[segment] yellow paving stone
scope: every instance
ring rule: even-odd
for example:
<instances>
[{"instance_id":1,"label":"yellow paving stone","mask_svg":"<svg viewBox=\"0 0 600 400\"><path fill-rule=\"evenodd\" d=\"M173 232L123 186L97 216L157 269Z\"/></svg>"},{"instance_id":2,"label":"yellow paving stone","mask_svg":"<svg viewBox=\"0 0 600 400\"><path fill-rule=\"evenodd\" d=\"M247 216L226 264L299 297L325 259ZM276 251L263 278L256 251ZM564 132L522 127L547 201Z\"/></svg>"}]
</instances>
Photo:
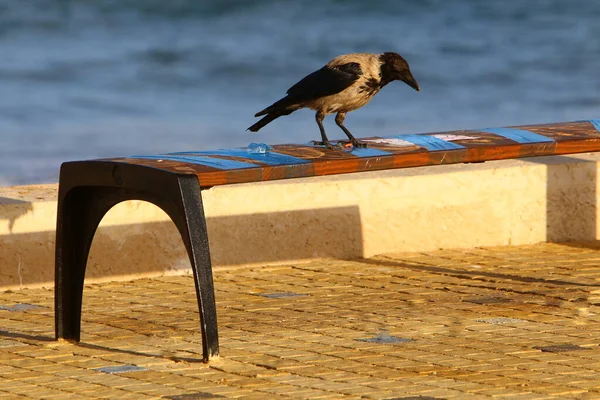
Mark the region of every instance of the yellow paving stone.
<instances>
[{"instance_id":1,"label":"yellow paving stone","mask_svg":"<svg viewBox=\"0 0 600 400\"><path fill-rule=\"evenodd\" d=\"M327 391L303 387L293 387L277 386L275 387L267 388L263 390L266 393L281 395L286 395L291 397L310 398L317 398L330 395Z\"/></svg>"},{"instance_id":2,"label":"yellow paving stone","mask_svg":"<svg viewBox=\"0 0 600 400\"><path fill-rule=\"evenodd\" d=\"M20 387L11 388L10 392L24 396L35 398L50 398L59 396L66 397L68 393L58 390L46 387L38 386L18 386Z\"/></svg>"},{"instance_id":3,"label":"yellow paving stone","mask_svg":"<svg viewBox=\"0 0 600 400\"><path fill-rule=\"evenodd\" d=\"M282 395L278 394L270 393L268 394L263 392L257 393L252 393L252 392L248 394L243 393L241 396L236 396L240 393L236 393L235 396L230 396L233 398L242 398L245 400L263 400L267 398L275 400L288 399L288 400L292 398L291 396Z\"/></svg>"},{"instance_id":4,"label":"yellow paving stone","mask_svg":"<svg viewBox=\"0 0 600 400\"><path fill-rule=\"evenodd\" d=\"M208 365L201 363L201 337L191 275L88 285L84 294L83 341L80 345L50 342L53 335L52 291L35 289L0 294L6 304L25 302L46 306L21 313L1 312L4 331L12 334L0 341L0 392L25 395L27 389L38 398L60 398L71 393L88 398L100 393L109 398L157 398L167 394L210 393L231 398L388 398L420 395L451 399L493 399L600 398L600 389L596 383L599 369L600 306L589 303L600 295L595 286L600 278L600 245L592 249L558 244L543 244L531 246L484 248L382 256L358 261L322 260L296 266L243 268L214 272L221 338L221 358ZM143 365L147 370L122 374L104 374L92 368L126 364ZM542 352L534 347L570 343L590 350L557 353ZM416 340L410 343L390 344L356 341L383 334ZM260 297L260 293L296 292L307 296L280 299Z\"/></svg>"}]
</instances>

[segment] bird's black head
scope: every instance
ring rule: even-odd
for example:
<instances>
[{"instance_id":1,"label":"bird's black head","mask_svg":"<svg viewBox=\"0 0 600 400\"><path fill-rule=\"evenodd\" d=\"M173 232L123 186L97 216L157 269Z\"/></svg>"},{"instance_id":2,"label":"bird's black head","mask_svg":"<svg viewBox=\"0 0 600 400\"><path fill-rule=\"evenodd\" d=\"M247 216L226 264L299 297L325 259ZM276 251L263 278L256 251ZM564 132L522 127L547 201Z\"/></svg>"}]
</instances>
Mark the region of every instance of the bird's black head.
<instances>
[{"instance_id":1,"label":"bird's black head","mask_svg":"<svg viewBox=\"0 0 600 400\"><path fill-rule=\"evenodd\" d=\"M420 91L419 85L411 73L408 63L403 57L396 53L392 52L387 52L380 55L381 67L381 85L384 86L388 83L395 80L401 80L416 90Z\"/></svg>"}]
</instances>

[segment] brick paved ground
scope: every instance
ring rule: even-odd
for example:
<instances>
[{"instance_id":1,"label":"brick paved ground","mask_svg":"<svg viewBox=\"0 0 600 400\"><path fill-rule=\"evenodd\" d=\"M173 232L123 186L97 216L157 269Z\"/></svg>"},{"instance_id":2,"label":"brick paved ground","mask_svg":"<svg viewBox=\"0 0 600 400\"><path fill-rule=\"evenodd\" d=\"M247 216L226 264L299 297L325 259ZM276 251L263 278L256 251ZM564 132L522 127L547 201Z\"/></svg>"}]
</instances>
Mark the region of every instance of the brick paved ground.
<instances>
[{"instance_id":1,"label":"brick paved ground","mask_svg":"<svg viewBox=\"0 0 600 400\"><path fill-rule=\"evenodd\" d=\"M600 399L600 250L597 245L544 245L389 255L360 261L327 260L303 265L219 271L215 272L222 356L208 365L201 363L201 346L192 278L170 277L85 286L82 343L77 345L53 342L53 292L49 290L25 290L0 293L0 397L11 398L77 399L92 398L148 399L152 398L185 399L232 398L263 399L296 398L323 399L361 398L482 399L496 398L519 399Z\"/></svg>"}]
</instances>

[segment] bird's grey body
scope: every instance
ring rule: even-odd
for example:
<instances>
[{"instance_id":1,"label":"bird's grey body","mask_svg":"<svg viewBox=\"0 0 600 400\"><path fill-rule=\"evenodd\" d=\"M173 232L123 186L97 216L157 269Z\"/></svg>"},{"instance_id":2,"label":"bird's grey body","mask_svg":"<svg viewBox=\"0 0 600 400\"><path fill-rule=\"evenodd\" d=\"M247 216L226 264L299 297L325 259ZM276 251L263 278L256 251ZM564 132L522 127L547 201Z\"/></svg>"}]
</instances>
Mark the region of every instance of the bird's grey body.
<instances>
[{"instance_id":1,"label":"bird's grey body","mask_svg":"<svg viewBox=\"0 0 600 400\"><path fill-rule=\"evenodd\" d=\"M380 77L380 63L377 55L361 53L363 54L348 54L337 57L328 63L326 67L334 68L354 63L358 64L362 73L358 76L355 82L340 92L327 96L322 97L306 102L306 107L316 111L320 111L327 115L340 112L346 113L357 109L367 104L377 92L381 89L379 85Z\"/></svg>"},{"instance_id":2,"label":"bird's grey body","mask_svg":"<svg viewBox=\"0 0 600 400\"><path fill-rule=\"evenodd\" d=\"M333 148L327 138L322 122L325 115L337 113L335 120L337 125L344 131L354 146L365 146L354 138L350 132L343 124L346 113L357 109L367 104L379 90L393 80L402 80L418 91L419 85L412 76L407 62L399 55L395 53L372 54L368 53L354 53L339 56L333 59L321 69L310 74L290 88L287 92L287 96L261 111L254 116L265 116L248 129L255 132L278 117L289 114L301 108L308 108L316 111L316 120L321 133L322 141L317 143Z\"/></svg>"}]
</instances>

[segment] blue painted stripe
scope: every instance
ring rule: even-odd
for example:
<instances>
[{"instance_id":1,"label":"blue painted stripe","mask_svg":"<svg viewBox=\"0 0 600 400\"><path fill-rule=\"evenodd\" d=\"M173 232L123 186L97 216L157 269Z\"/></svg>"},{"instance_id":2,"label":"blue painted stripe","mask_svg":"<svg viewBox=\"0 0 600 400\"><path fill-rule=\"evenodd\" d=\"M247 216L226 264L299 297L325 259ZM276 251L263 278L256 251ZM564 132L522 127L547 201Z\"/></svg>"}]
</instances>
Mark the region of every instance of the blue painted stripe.
<instances>
[{"instance_id":1,"label":"blue painted stripe","mask_svg":"<svg viewBox=\"0 0 600 400\"><path fill-rule=\"evenodd\" d=\"M407 141L421 147L423 147L431 151L464 149L465 147L450 141L446 141L433 136L423 135L409 134L404 135L400 135L385 137L388 138L394 138Z\"/></svg>"},{"instance_id":2,"label":"blue painted stripe","mask_svg":"<svg viewBox=\"0 0 600 400\"><path fill-rule=\"evenodd\" d=\"M164 154L166 155L141 155L131 156L127 158L131 158L162 160L176 161L202 165L224 170L228 170L249 168L258 167L256 164L240 162L241 161L228 160L210 157L194 156L182 156L170 155Z\"/></svg>"},{"instance_id":3,"label":"blue painted stripe","mask_svg":"<svg viewBox=\"0 0 600 400\"><path fill-rule=\"evenodd\" d=\"M310 161L295 157L270 151L263 153L251 153L244 149L229 149L227 150L204 151L194 152L188 152L168 153L168 155L192 155L209 156L214 155L244 158L257 161L269 165L284 165L297 164L310 163Z\"/></svg>"},{"instance_id":4,"label":"blue painted stripe","mask_svg":"<svg viewBox=\"0 0 600 400\"><path fill-rule=\"evenodd\" d=\"M373 157L390 155L392 153L372 148L353 148L353 150L349 153L358 157Z\"/></svg>"},{"instance_id":5,"label":"blue painted stripe","mask_svg":"<svg viewBox=\"0 0 600 400\"><path fill-rule=\"evenodd\" d=\"M528 131L520 129L508 128L487 128L485 129L481 129L482 132L486 132L491 133L508 138L519 143L529 143L550 142L554 142L554 140L545 136Z\"/></svg>"},{"instance_id":6,"label":"blue painted stripe","mask_svg":"<svg viewBox=\"0 0 600 400\"><path fill-rule=\"evenodd\" d=\"M595 120L590 120L590 121L597 131L600 132L600 119L593 119Z\"/></svg>"}]
</instances>

